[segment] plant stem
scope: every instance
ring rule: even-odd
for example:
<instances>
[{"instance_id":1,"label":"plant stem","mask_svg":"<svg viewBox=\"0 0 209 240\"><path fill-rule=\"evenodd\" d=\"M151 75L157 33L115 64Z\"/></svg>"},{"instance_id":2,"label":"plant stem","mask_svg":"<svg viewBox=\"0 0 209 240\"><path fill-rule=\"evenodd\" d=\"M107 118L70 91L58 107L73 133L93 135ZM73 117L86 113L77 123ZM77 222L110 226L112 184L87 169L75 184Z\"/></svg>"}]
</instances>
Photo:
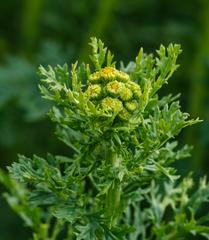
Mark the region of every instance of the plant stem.
<instances>
[{"instance_id":1,"label":"plant stem","mask_svg":"<svg viewBox=\"0 0 209 240\"><path fill-rule=\"evenodd\" d=\"M58 235L60 232L62 228L63 224L63 223L58 220L57 220L54 227L51 238L49 239L52 240L56 240Z\"/></svg>"},{"instance_id":2,"label":"plant stem","mask_svg":"<svg viewBox=\"0 0 209 240\"><path fill-rule=\"evenodd\" d=\"M43 224L40 224L36 232L33 237L33 240L49 240L48 235L48 231L49 225L45 223L41 223Z\"/></svg>"},{"instance_id":3,"label":"plant stem","mask_svg":"<svg viewBox=\"0 0 209 240\"><path fill-rule=\"evenodd\" d=\"M108 223L110 228L117 223L117 219L119 214L120 203L121 197L121 185L119 181L120 180L115 179L112 183L107 193L106 197L105 206L106 212L106 216L109 221ZM116 152L111 152L110 155L110 160L112 164L113 167L115 168L119 167L120 163L120 160Z\"/></svg>"}]
</instances>

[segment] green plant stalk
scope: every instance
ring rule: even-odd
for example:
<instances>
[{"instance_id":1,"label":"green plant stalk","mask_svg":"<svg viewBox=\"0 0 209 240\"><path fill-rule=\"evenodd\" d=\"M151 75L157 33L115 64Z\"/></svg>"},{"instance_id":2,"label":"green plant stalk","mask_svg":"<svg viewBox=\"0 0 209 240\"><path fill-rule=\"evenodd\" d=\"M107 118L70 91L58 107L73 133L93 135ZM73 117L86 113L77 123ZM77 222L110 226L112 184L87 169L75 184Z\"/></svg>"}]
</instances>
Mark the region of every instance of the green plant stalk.
<instances>
[{"instance_id":1,"label":"green plant stalk","mask_svg":"<svg viewBox=\"0 0 209 240\"><path fill-rule=\"evenodd\" d=\"M44 224L41 224L37 230L37 232L38 233L34 234L33 239L36 240L50 240L48 237L48 233L49 225L46 223L42 223Z\"/></svg>"},{"instance_id":2,"label":"green plant stalk","mask_svg":"<svg viewBox=\"0 0 209 240\"><path fill-rule=\"evenodd\" d=\"M116 180L114 181L113 181L106 195L105 204L105 216L108 220L109 218L109 226L110 228L116 224L118 219L121 199L121 185L119 181L120 180ZM109 155L110 159L109 160L111 161L113 168L118 168L120 165L120 158L119 158L117 153L112 151L111 151Z\"/></svg>"},{"instance_id":3,"label":"green plant stalk","mask_svg":"<svg viewBox=\"0 0 209 240\"><path fill-rule=\"evenodd\" d=\"M61 221L57 220L54 227L52 234L49 240L56 240L58 235L62 229L63 225L63 223Z\"/></svg>"}]
</instances>

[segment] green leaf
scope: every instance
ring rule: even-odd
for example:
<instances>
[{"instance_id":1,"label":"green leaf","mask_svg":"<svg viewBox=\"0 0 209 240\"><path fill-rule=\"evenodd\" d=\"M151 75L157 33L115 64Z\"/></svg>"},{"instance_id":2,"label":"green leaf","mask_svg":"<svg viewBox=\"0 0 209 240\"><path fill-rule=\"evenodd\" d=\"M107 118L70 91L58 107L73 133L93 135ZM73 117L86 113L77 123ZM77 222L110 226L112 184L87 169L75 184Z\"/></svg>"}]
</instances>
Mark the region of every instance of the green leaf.
<instances>
[{"instance_id":1,"label":"green leaf","mask_svg":"<svg viewBox=\"0 0 209 240\"><path fill-rule=\"evenodd\" d=\"M104 62L105 62L106 52L107 54L107 49L108 48L104 47L104 43L99 39L98 41L94 36L93 38L92 36L91 41L89 44L92 48L92 55L90 55L90 58L96 70L100 70L101 69ZM112 57L109 52L108 61L109 64L112 60Z\"/></svg>"}]
</instances>

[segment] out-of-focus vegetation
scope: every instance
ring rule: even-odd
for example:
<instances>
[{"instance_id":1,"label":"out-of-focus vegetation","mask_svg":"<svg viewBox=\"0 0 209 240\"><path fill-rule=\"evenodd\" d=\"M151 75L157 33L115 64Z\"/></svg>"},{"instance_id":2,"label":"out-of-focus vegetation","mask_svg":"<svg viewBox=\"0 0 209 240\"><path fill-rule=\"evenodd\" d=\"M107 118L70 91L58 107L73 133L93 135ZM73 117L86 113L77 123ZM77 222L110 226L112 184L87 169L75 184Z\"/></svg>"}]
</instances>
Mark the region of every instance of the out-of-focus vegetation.
<instances>
[{"instance_id":1,"label":"out-of-focus vegetation","mask_svg":"<svg viewBox=\"0 0 209 240\"><path fill-rule=\"evenodd\" d=\"M179 169L182 173L192 169L196 175L208 174L209 169L208 165L209 127L209 43L209 0L178 0L174 1L156 0L76 0L69 1L41 0L8 0L1 3L0 14L0 127L0 149L1 159L0 164L3 168L16 159L17 153L21 153L25 155L30 155L34 152L40 155L48 151L52 153L67 152L53 137L52 133L54 128L47 120L46 113L49 107L40 97L37 87L38 79L36 75L36 70L38 65L70 63L76 59L85 60L89 54L86 46L90 36L101 37L116 55L115 59L126 59L125 65L142 45L146 52L151 52L162 43L166 45L170 42L176 42L181 44L184 51L180 58L181 67L168 86L164 87L163 92L182 93L181 100L185 111L192 113L192 117L200 116L205 121L198 126L183 132L179 141L194 145L193 157L178 164ZM18 228L20 221L5 207L5 203L1 198L0 207L0 239L8 240L17 239L27 239L25 229Z\"/></svg>"}]
</instances>

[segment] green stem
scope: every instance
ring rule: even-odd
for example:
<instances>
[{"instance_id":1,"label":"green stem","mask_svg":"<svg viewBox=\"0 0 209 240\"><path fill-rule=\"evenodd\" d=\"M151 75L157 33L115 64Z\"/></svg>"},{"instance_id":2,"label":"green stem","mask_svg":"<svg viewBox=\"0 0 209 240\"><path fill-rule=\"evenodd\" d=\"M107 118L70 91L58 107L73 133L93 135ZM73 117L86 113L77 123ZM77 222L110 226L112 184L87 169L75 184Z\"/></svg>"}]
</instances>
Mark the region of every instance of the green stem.
<instances>
[{"instance_id":1,"label":"green stem","mask_svg":"<svg viewBox=\"0 0 209 240\"><path fill-rule=\"evenodd\" d=\"M57 220L54 227L51 238L49 239L52 240L56 240L58 235L62 229L63 225L63 223L61 221Z\"/></svg>"},{"instance_id":2,"label":"green stem","mask_svg":"<svg viewBox=\"0 0 209 240\"><path fill-rule=\"evenodd\" d=\"M63 240L71 240L75 239L74 236L75 238L74 231L74 230L72 226L70 225L68 225L68 230L67 237Z\"/></svg>"},{"instance_id":3,"label":"green stem","mask_svg":"<svg viewBox=\"0 0 209 240\"><path fill-rule=\"evenodd\" d=\"M120 180L115 179L112 183L106 195L105 204L105 216L108 220L108 224L110 228L116 224L119 216L120 211L121 197L121 185L119 181ZM110 160L114 168L115 168L119 167L120 163L120 160L116 152L111 152L110 155Z\"/></svg>"},{"instance_id":4,"label":"green stem","mask_svg":"<svg viewBox=\"0 0 209 240\"><path fill-rule=\"evenodd\" d=\"M48 231L49 225L44 223L40 224L36 232L33 237L33 240L50 240L48 237Z\"/></svg>"}]
</instances>

